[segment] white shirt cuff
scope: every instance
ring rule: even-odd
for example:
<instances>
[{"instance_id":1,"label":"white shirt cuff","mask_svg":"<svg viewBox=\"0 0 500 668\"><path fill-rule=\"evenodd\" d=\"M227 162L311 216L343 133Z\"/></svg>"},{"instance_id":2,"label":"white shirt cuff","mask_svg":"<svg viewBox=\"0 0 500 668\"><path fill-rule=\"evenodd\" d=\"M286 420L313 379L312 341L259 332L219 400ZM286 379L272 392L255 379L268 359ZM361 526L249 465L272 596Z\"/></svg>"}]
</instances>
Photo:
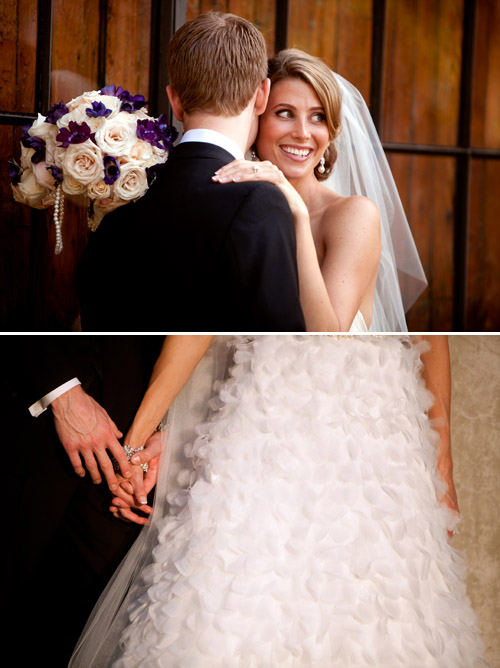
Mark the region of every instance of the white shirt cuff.
<instances>
[{"instance_id":1,"label":"white shirt cuff","mask_svg":"<svg viewBox=\"0 0 500 668\"><path fill-rule=\"evenodd\" d=\"M81 384L78 378L75 377L47 394L30 406L29 411L32 416L37 417L44 412L55 399L74 387Z\"/></svg>"}]
</instances>

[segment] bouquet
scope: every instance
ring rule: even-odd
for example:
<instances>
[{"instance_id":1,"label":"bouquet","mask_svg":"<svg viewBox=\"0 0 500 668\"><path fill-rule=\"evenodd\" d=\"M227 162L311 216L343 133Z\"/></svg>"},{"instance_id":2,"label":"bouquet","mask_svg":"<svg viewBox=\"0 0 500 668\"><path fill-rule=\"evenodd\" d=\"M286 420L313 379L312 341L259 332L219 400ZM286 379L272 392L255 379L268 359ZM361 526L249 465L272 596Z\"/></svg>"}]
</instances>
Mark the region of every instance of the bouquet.
<instances>
[{"instance_id":1,"label":"bouquet","mask_svg":"<svg viewBox=\"0 0 500 668\"><path fill-rule=\"evenodd\" d=\"M61 225L63 217L64 195L86 195L90 200L88 221L90 229L95 230L105 213L143 196L164 164L178 133L174 127L167 125L165 114L156 119L147 115L146 102L142 95L133 96L121 87L110 85L98 91L87 92L65 104L61 102L54 105L45 117L40 114L31 126L25 126L22 140L20 165L13 161L8 162L14 200L42 210L53 205L56 230L56 255L62 251Z\"/></svg>"}]
</instances>

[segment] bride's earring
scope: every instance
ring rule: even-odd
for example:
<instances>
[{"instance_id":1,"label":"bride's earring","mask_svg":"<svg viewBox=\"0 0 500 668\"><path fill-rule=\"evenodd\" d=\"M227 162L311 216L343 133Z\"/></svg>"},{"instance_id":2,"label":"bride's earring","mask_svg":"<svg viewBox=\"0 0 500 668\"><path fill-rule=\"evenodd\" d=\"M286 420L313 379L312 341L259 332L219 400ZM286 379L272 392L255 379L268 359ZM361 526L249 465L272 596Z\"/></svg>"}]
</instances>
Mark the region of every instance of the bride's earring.
<instances>
[{"instance_id":1,"label":"bride's earring","mask_svg":"<svg viewBox=\"0 0 500 668\"><path fill-rule=\"evenodd\" d=\"M325 158L323 155L320 160L318 168L318 172L321 174L324 174L326 170L325 169Z\"/></svg>"}]
</instances>

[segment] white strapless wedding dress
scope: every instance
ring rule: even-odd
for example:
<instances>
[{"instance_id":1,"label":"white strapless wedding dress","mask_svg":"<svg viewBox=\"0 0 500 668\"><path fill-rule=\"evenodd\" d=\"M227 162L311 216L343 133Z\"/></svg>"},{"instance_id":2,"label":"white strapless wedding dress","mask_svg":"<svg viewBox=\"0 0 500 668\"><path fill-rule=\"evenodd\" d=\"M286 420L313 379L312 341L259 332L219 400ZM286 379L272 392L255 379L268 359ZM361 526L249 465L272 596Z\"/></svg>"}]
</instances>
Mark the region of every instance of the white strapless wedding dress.
<instances>
[{"instance_id":1,"label":"white strapless wedding dress","mask_svg":"<svg viewBox=\"0 0 500 668\"><path fill-rule=\"evenodd\" d=\"M454 527L455 517L435 499L441 484L436 472L436 437L425 412L433 402L419 375L421 344L413 345L408 337L343 335L286 335L236 339L232 373L219 387L212 401L213 415L197 427L194 439L184 445L190 466L180 473L168 496L170 511L159 520L148 565L137 576L117 652L89 665L129 668L319 668L339 667L474 668L485 665L476 619L465 590L463 556L448 543L447 529ZM228 345L222 336L214 345Z\"/></svg>"},{"instance_id":2,"label":"white strapless wedding dress","mask_svg":"<svg viewBox=\"0 0 500 668\"><path fill-rule=\"evenodd\" d=\"M350 333L365 333L369 331L369 329L366 324L365 320L361 312L357 311L356 315L353 321L349 330Z\"/></svg>"}]
</instances>

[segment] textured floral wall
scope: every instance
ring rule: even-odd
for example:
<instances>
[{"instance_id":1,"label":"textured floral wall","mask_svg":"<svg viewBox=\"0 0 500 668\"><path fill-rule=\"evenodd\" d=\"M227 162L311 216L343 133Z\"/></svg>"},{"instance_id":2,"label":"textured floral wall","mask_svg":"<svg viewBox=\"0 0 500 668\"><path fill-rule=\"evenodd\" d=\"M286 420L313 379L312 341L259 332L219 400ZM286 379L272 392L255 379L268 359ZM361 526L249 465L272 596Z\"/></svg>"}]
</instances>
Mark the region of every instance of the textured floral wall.
<instances>
[{"instance_id":1,"label":"textured floral wall","mask_svg":"<svg viewBox=\"0 0 500 668\"><path fill-rule=\"evenodd\" d=\"M468 572L468 592L480 621L483 639L487 649L486 656L491 663L492 668L500 668L500 643L498 633L500 626L500 521L498 512L500 498L500 335L452 335L450 339L453 384L452 407L452 439L455 479L462 518L459 535L454 538L454 546L466 553Z\"/></svg>"}]
</instances>

